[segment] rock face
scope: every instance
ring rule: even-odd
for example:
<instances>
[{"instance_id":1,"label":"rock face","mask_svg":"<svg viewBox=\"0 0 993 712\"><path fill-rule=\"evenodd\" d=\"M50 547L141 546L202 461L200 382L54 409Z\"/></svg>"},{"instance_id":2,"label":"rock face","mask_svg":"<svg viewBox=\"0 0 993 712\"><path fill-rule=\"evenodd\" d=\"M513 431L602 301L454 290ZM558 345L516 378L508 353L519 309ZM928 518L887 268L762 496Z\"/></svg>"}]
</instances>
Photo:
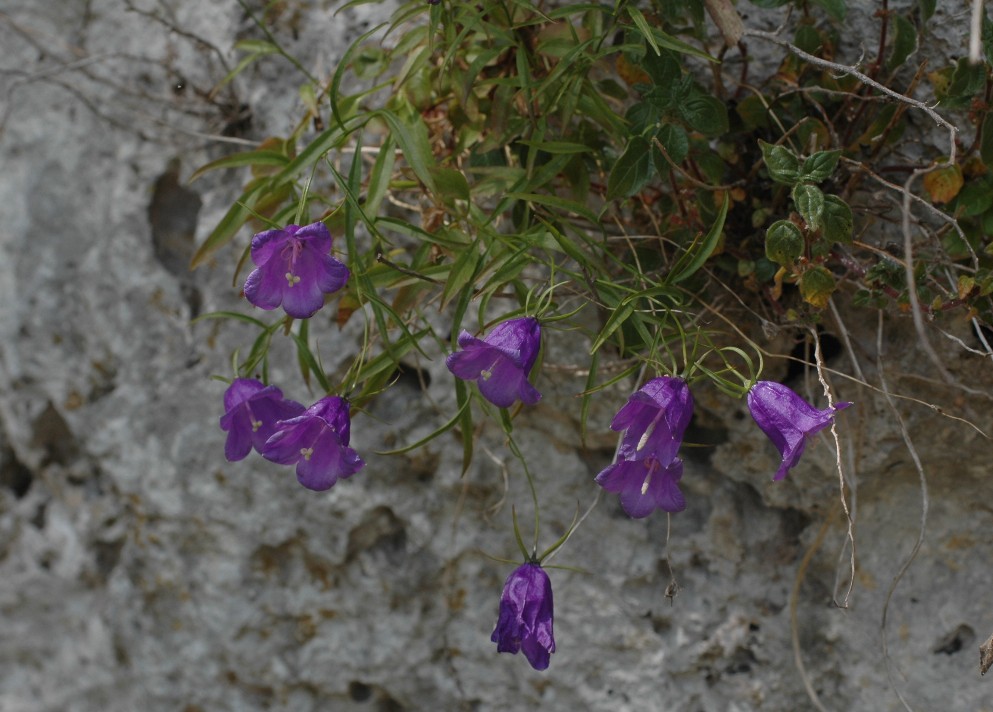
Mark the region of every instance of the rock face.
<instances>
[{"instance_id":1,"label":"rock face","mask_svg":"<svg viewBox=\"0 0 993 712\"><path fill-rule=\"evenodd\" d=\"M974 428L921 404L934 404L992 434L990 363L948 341L937 344L948 368L969 390L942 384L920 352L909 323L890 320L882 363L890 390L918 399L896 401L927 479L927 530L917 556L889 596L918 539L923 504L920 476L893 412L881 393L834 378L837 394L857 404L838 418L846 474L850 479L858 564L848 609L838 608L849 583L849 554L830 437L819 439L786 481L772 484L776 455L739 404L704 392L690 440L714 444L686 464L687 510L673 517L669 543L678 592L669 588L665 518L631 521L605 496L555 561L589 573L552 568L558 649L547 673L534 673L520 656L497 655L489 639L507 566L482 555L516 558L509 507L531 512L523 474L494 429L481 433L474 466L462 477L460 447L450 437L398 458L375 454L422 437L451 416L450 378L440 358L421 362L353 422L353 445L369 463L361 473L321 495L298 488L291 472L256 458L227 464L218 419L229 353L251 336L236 324L190 323L191 310L243 309L226 261L190 276L178 268L235 196L237 176L221 176L184 186L190 167L216 157L220 140L254 139L286 129L296 85L270 63L257 70L250 95L207 93L234 60L229 48L250 26L235 3L145 2L42 3L11 0L0 19L3 48L0 207L0 586L0 708L3 712L173 710L675 710L814 710L805 683L829 710L900 710L897 690L913 709L993 710L988 682L978 677L976 647L993 631L990 445ZM540 383L546 398L514 430L542 494L542 543L551 543L597 495L591 478L611 458L612 440L601 434L582 449L571 396L584 381L550 367ZM283 11L300 13L296 43L324 71L368 22L366 5L332 19L322 7L290 2ZM844 316L851 345L831 365L850 372L854 356L870 382L880 383L872 319L856 311ZM345 359L356 334L323 322L322 355ZM549 341L547 364L569 363L580 343ZM816 397L821 389L800 377L789 384ZM594 423L603 432L621 391Z\"/></svg>"}]
</instances>

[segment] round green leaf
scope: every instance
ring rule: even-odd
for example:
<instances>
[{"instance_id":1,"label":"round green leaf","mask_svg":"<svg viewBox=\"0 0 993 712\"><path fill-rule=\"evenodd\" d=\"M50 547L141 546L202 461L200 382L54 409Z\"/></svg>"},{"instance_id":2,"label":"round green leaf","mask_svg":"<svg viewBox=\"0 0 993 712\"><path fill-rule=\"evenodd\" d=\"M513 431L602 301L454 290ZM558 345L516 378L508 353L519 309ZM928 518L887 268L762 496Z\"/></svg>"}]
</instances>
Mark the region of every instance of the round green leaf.
<instances>
[{"instance_id":1,"label":"round green leaf","mask_svg":"<svg viewBox=\"0 0 993 712\"><path fill-rule=\"evenodd\" d=\"M766 255L771 261L783 266L790 265L803 254L804 244L804 239L799 227L787 220L781 220L771 224L766 233Z\"/></svg>"},{"instance_id":2,"label":"round green leaf","mask_svg":"<svg viewBox=\"0 0 993 712\"><path fill-rule=\"evenodd\" d=\"M811 231L816 231L820 229L825 207L825 197L821 190L814 185L806 184L799 184L793 187L792 196L798 211Z\"/></svg>"},{"instance_id":3,"label":"round green leaf","mask_svg":"<svg viewBox=\"0 0 993 712\"><path fill-rule=\"evenodd\" d=\"M824 198L823 237L833 243L851 244L853 231L853 214L851 208L839 197L827 194Z\"/></svg>"},{"instance_id":4,"label":"round green leaf","mask_svg":"<svg viewBox=\"0 0 993 712\"><path fill-rule=\"evenodd\" d=\"M826 306L830 297L836 288L836 284L833 274L824 267L816 267L805 272L800 278L799 287L802 298L808 303L817 308L822 308Z\"/></svg>"},{"instance_id":5,"label":"round green leaf","mask_svg":"<svg viewBox=\"0 0 993 712\"><path fill-rule=\"evenodd\" d=\"M795 184L799 178L800 172L799 160L790 150L782 146L770 144L760 140L759 144L762 152L764 161L770 176L776 182L791 185Z\"/></svg>"}]
</instances>

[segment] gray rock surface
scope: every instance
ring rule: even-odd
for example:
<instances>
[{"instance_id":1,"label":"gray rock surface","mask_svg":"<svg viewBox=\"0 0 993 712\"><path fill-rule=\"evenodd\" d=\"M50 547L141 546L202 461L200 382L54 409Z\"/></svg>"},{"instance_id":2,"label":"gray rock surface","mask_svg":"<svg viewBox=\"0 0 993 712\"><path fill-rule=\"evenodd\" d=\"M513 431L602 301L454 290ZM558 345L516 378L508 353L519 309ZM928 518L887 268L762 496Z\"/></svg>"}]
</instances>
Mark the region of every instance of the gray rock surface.
<instances>
[{"instance_id":1,"label":"gray rock surface","mask_svg":"<svg viewBox=\"0 0 993 712\"><path fill-rule=\"evenodd\" d=\"M766 710L772 712L813 709L794 658L793 634L811 686L828 710L897 710L896 688L917 710L993 710L989 682L978 677L976 647L993 631L990 444L973 429L922 404L935 404L993 434L990 363L948 341L937 342L952 373L981 395L942 385L918 350L910 324L893 319L887 326L886 375L892 390L918 398L897 402L927 472L930 510L925 542L891 598L886 630L892 669L883 660L881 622L886 594L917 539L922 503L919 477L892 412L880 394L835 378L837 394L858 404L839 419L846 469L854 484L858 567L849 608L834 606L846 590L848 565L832 445L823 437L784 483L771 483L776 453L754 427L742 405L703 390L695 439L716 444L686 464L687 510L672 518L671 561L680 591L668 598L664 516L632 522L605 496L554 562L587 570L552 569L558 650L545 674L533 672L520 656L497 655L489 639L507 566L484 556L517 558L509 527L511 504L531 512L522 473L494 427L481 433L476 462L463 478L458 443L444 437L421 451L395 458L374 454L424 436L452 412L451 382L440 359L417 364L431 381L426 394L413 378L402 380L353 423L353 445L369 463L363 472L322 495L302 490L288 471L255 458L227 464L218 418L229 354L251 335L236 324L188 323L193 310L243 309L225 259L189 277L178 268L236 195L238 176L218 175L184 186L191 167L218 156L226 140L278 134L297 110L295 82L275 59L214 98L208 91L236 60L230 46L251 27L235 3L8 0L0 16L2 115L0 130L0 642L0 711L301 710ZM609 460L613 442L603 433L582 449L571 396L584 382L564 367L584 345L554 333L541 383L546 398L514 430L542 492L543 544L551 543L597 495L591 478ZM381 9L366 5L333 17L323 3L281 3L298 33L288 40L321 73ZM877 384L872 321L855 312L845 319L868 380ZM357 332L326 325L320 351L328 360L347 357ZM591 426L600 434L624 395L620 389ZM313 397L301 388L287 394L305 402ZM850 370L846 355L831 365Z\"/></svg>"}]
</instances>

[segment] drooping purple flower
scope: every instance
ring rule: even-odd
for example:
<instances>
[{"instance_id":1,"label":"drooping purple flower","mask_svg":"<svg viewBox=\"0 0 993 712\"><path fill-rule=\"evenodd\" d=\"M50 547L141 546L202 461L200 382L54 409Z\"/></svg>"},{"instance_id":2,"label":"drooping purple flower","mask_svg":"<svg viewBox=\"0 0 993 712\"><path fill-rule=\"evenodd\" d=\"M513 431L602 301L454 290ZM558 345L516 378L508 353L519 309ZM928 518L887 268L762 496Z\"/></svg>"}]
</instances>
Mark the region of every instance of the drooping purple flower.
<instances>
[{"instance_id":1,"label":"drooping purple flower","mask_svg":"<svg viewBox=\"0 0 993 712\"><path fill-rule=\"evenodd\" d=\"M490 640L498 644L498 652L518 653L523 650L525 656L535 670L547 670L551 654L555 652L555 644L553 634L553 603L550 579L539 564L528 562L518 567L507 577L501 597L498 620Z\"/></svg>"},{"instance_id":2,"label":"drooping purple flower","mask_svg":"<svg viewBox=\"0 0 993 712\"><path fill-rule=\"evenodd\" d=\"M622 508L631 518L644 518L658 508L668 512L678 512L685 509L686 501L677 484L683 473L683 463L679 458L675 458L667 465L663 465L661 461L653 456L641 460L623 459L609 466L599 473L595 479L606 491L619 494Z\"/></svg>"},{"instance_id":3,"label":"drooping purple flower","mask_svg":"<svg viewBox=\"0 0 993 712\"><path fill-rule=\"evenodd\" d=\"M629 460L639 460L652 457L667 465L674 460L693 413L693 399L687 384L682 378L665 376L652 379L630 397L628 401L616 414L610 426L615 431L625 430L619 450L620 457Z\"/></svg>"},{"instance_id":4,"label":"drooping purple flower","mask_svg":"<svg viewBox=\"0 0 993 712\"><path fill-rule=\"evenodd\" d=\"M348 446L350 435L350 420L348 403L340 397L330 396L318 401L298 416L277 423L274 434L270 437L261 451L263 457L279 464L291 465L295 463L298 481L306 488L318 491L330 489L339 479L349 478L365 464L354 450Z\"/></svg>"},{"instance_id":5,"label":"drooping purple flower","mask_svg":"<svg viewBox=\"0 0 993 712\"><path fill-rule=\"evenodd\" d=\"M483 396L492 403L502 408L508 408L518 399L530 406L540 401L541 395L527 380L539 352L541 329L538 320L532 317L524 317L505 321L499 324L483 339L475 338L465 330L460 333L457 344L463 349L448 356L446 365L455 376L464 380L476 380Z\"/></svg>"},{"instance_id":6,"label":"drooping purple flower","mask_svg":"<svg viewBox=\"0 0 993 712\"><path fill-rule=\"evenodd\" d=\"M324 305L324 295L342 289L349 277L349 270L343 263L331 256L332 237L327 227L321 221L305 226L289 225L285 228L261 232L252 237L251 256L257 267L247 278L244 288L245 295L249 302L265 310L272 310L282 305L286 313L295 318L309 318Z\"/></svg>"},{"instance_id":7,"label":"drooping purple flower","mask_svg":"<svg viewBox=\"0 0 993 712\"><path fill-rule=\"evenodd\" d=\"M297 416L304 410L304 406L292 400L284 399L281 390L273 386L266 386L256 379L235 379L224 393L225 414L220 418L220 428L228 433L225 445L225 458L231 462L245 458L253 447L260 453L268 438L274 433L276 422Z\"/></svg>"},{"instance_id":8,"label":"drooping purple flower","mask_svg":"<svg viewBox=\"0 0 993 712\"><path fill-rule=\"evenodd\" d=\"M785 478L790 468L796 465L803 453L808 438L831 424L835 411L851 406L850 402L837 403L831 408L821 410L813 407L787 386L769 381L758 381L748 392L747 403L753 419L778 449L782 457L782 462L773 479L777 481Z\"/></svg>"}]
</instances>

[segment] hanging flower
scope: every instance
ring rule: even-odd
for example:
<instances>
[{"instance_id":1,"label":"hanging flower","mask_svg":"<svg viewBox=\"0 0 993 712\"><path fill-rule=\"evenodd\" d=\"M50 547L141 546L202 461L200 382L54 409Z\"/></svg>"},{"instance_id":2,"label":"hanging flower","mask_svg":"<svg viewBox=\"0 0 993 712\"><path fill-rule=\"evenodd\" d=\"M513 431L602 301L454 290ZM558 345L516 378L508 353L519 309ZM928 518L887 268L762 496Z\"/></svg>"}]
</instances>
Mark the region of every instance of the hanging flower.
<instances>
[{"instance_id":1,"label":"hanging flower","mask_svg":"<svg viewBox=\"0 0 993 712\"><path fill-rule=\"evenodd\" d=\"M277 423L274 434L270 437L261 451L263 457L279 464L291 465L295 463L298 481L306 488L318 491L330 489L339 479L349 478L365 464L354 450L348 446L350 435L349 405L345 400L336 396L329 396L320 400L298 416Z\"/></svg>"},{"instance_id":2,"label":"hanging flower","mask_svg":"<svg viewBox=\"0 0 993 712\"><path fill-rule=\"evenodd\" d=\"M816 409L787 386L769 381L758 381L750 390L747 396L747 403L753 419L778 449L782 457L782 462L773 479L777 481L785 478L790 468L796 465L803 453L808 438L831 424L835 412L853 404L849 402L836 403L834 407L822 410Z\"/></svg>"},{"instance_id":3,"label":"hanging flower","mask_svg":"<svg viewBox=\"0 0 993 712\"><path fill-rule=\"evenodd\" d=\"M297 417L305 408L295 401L284 399L281 390L273 386L266 386L256 379L235 379L224 393L225 414L220 418L220 428L228 433L225 445L225 458L231 462L245 458L253 447L260 452L267 440L274 433L276 421Z\"/></svg>"},{"instance_id":4,"label":"hanging flower","mask_svg":"<svg viewBox=\"0 0 993 712\"><path fill-rule=\"evenodd\" d=\"M630 460L639 460L652 457L667 465L674 460L693 414L693 399L687 384L682 378L665 376L652 379L630 397L627 403L616 414L610 426L615 431L625 430L619 451L620 458Z\"/></svg>"},{"instance_id":5,"label":"hanging flower","mask_svg":"<svg viewBox=\"0 0 993 712\"><path fill-rule=\"evenodd\" d=\"M499 618L490 640L498 644L498 652L517 653L522 650L532 667L537 670L546 670L549 664L551 653L556 652L553 634L553 606L552 591L549 577L539 564L529 562L518 567L507 578L500 601Z\"/></svg>"},{"instance_id":6,"label":"hanging flower","mask_svg":"<svg viewBox=\"0 0 993 712\"><path fill-rule=\"evenodd\" d=\"M499 324L483 339L478 339L463 330L457 339L462 351L447 356L446 365L455 376L464 380L476 380L483 396L492 403L502 408L510 407L517 399L528 405L536 404L542 395L530 384L528 377L539 353L541 328L537 319L529 317L507 320Z\"/></svg>"},{"instance_id":7,"label":"hanging flower","mask_svg":"<svg viewBox=\"0 0 993 712\"><path fill-rule=\"evenodd\" d=\"M332 238L328 229L321 221L305 226L289 225L285 228L261 232L252 237L251 256L257 267L248 277L243 292L250 303L265 310L272 310L282 305L287 314L295 318L309 318L324 305L324 295L342 289L349 277L349 270L343 263L331 256Z\"/></svg>"},{"instance_id":8,"label":"hanging flower","mask_svg":"<svg viewBox=\"0 0 993 712\"><path fill-rule=\"evenodd\" d=\"M596 476L595 481L608 492L618 493L622 508L631 518L644 518L657 509L661 509L668 512L679 512L686 508L686 501L677 484L683 475L683 462L677 457L667 465L663 465L654 455L642 460L623 459L607 467Z\"/></svg>"}]
</instances>

